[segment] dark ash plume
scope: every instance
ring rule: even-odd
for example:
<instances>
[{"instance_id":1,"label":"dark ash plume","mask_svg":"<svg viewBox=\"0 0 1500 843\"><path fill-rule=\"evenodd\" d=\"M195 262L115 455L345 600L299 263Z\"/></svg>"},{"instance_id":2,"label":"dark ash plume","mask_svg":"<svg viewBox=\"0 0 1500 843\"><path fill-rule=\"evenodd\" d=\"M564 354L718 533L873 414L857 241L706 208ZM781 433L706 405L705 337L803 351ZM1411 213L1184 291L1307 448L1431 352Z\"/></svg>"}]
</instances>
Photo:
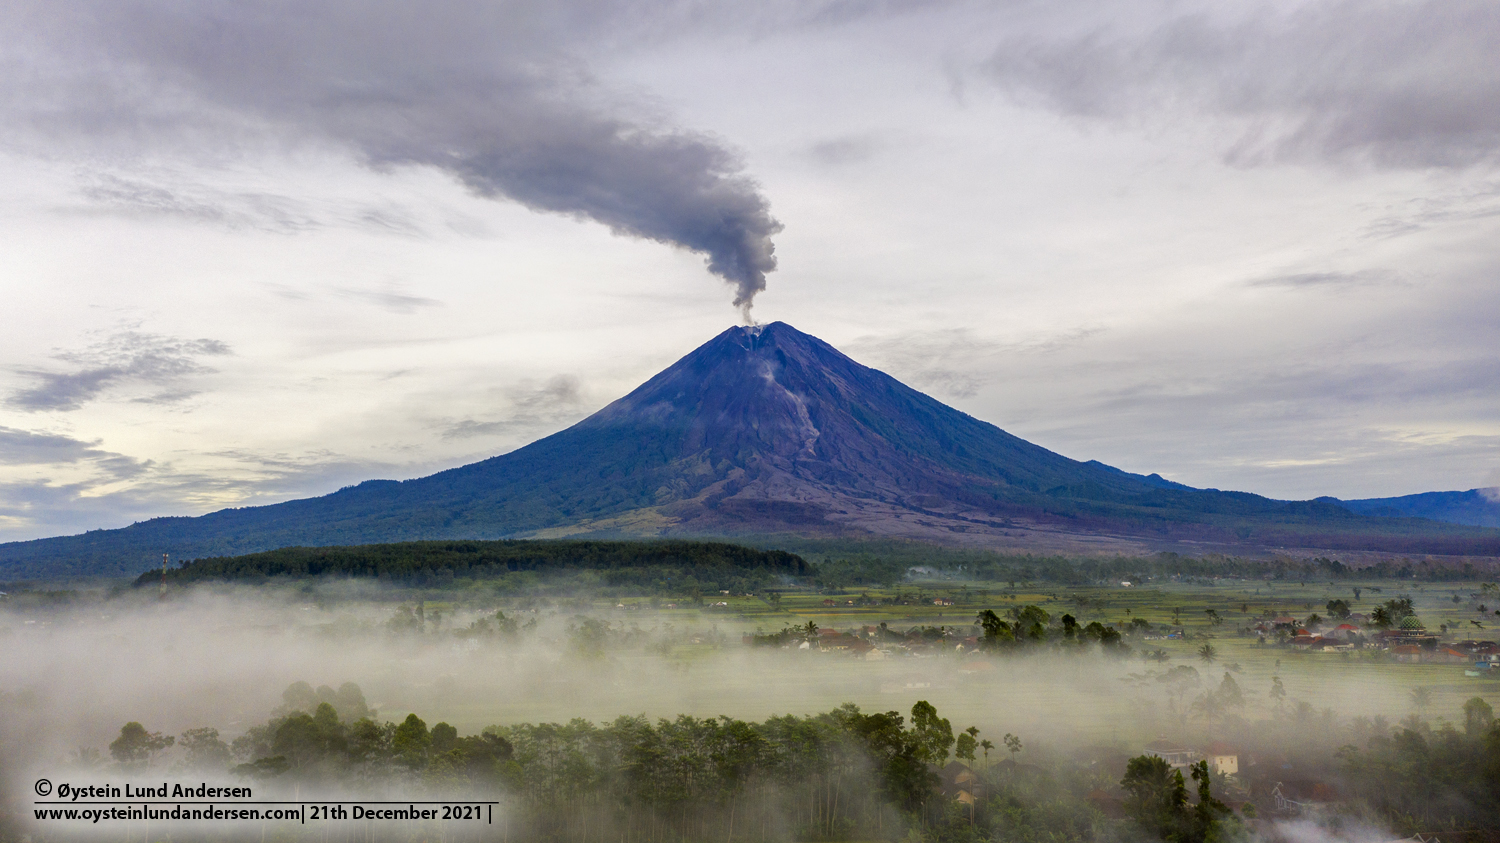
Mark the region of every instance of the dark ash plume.
<instances>
[{"instance_id":1,"label":"dark ash plume","mask_svg":"<svg viewBox=\"0 0 1500 843\"><path fill-rule=\"evenodd\" d=\"M474 192L487 196L506 196L534 209L572 214L605 224L612 232L674 245L706 254L708 269L735 287L734 305L742 310L748 324L754 296L766 287L766 274L776 268L772 236L783 228L769 213L769 204L751 180L739 175L737 158L706 137L684 133L644 134L631 125L597 118L584 127L575 120L558 127L554 137L539 143L495 144L453 163L452 168Z\"/></svg>"},{"instance_id":2,"label":"dark ash plume","mask_svg":"<svg viewBox=\"0 0 1500 843\"><path fill-rule=\"evenodd\" d=\"M0 85L0 145L47 155L76 146L109 161L136 155L218 156L250 145L334 144L374 167L430 166L452 174L477 194L601 223L617 234L648 239L705 254L709 270L735 287L734 303L746 313L776 264L772 236L782 228L737 156L714 138L667 125L646 107L614 94L581 70L579 56L599 47L596 4L561 2L391 4L326 0L306 5L263 0L232 4L184 4L159 0L76 0L54 4L23 3L19 21L0 22L0 78L27 79L26 85Z\"/></svg>"}]
</instances>

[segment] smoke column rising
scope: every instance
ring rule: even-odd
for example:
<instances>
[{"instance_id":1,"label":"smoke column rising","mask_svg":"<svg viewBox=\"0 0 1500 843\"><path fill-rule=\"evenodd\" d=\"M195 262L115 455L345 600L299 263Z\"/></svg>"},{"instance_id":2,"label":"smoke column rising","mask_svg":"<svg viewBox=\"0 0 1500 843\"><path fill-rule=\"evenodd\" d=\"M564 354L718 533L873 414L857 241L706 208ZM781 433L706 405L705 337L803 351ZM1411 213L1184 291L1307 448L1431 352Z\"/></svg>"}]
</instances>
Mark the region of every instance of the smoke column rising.
<instances>
[{"instance_id":1,"label":"smoke column rising","mask_svg":"<svg viewBox=\"0 0 1500 843\"><path fill-rule=\"evenodd\" d=\"M672 126L648 108L609 91L592 76L576 55L598 47L610 17L609 4L443 3L417 5L343 2L296 4L265 0L233 4L184 4L153 0L24 3L0 25L0 78L27 81L0 85L0 148L49 156L71 147L110 163L141 157L195 158L206 162L289 146L336 147L374 168L426 165L451 174L476 194L602 223L614 233L664 243L705 255L708 269L734 287L734 304L746 315L776 264L772 236L782 228L737 155L714 137Z\"/></svg>"}]
</instances>

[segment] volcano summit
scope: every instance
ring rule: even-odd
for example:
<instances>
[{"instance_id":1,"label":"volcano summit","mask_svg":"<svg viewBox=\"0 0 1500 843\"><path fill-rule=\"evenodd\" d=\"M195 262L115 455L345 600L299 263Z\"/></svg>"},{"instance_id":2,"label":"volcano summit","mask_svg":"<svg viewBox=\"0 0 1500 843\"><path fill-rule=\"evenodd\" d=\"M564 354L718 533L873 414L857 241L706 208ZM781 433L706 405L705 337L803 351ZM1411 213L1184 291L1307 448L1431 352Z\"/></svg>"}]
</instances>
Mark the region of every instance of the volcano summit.
<instances>
[{"instance_id":1,"label":"volcano summit","mask_svg":"<svg viewBox=\"0 0 1500 843\"><path fill-rule=\"evenodd\" d=\"M326 496L261 507L223 510L195 518L158 518L122 529L0 545L0 577L54 573L136 573L168 551L178 558L235 554L284 547L456 538L785 535L907 538L977 546L1048 551L1138 551L1186 541L1259 548L1279 547L1500 555L1500 531L1405 519L1364 517L1327 501L1285 502L1245 493L1202 490L1061 456L975 419L847 357L826 343L780 322L728 329L630 393L566 430L501 456L410 481L371 480Z\"/></svg>"}]
</instances>

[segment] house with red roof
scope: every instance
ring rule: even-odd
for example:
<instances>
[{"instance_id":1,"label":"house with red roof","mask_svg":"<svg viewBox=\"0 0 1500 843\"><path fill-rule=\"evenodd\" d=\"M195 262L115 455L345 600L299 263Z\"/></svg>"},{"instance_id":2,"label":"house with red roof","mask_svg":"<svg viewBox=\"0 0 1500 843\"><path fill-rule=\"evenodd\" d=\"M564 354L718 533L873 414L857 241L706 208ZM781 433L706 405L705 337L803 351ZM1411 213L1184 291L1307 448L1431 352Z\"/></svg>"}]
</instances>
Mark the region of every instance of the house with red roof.
<instances>
[{"instance_id":1,"label":"house with red roof","mask_svg":"<svg viewBox=\"0 0 1500 843\"><path fill-rule=\"evenodd\" d=\"M1421 661L1425 651L1421 646L1414 644L1398 644L1389 648L1389 651L1396 660L1403 662L1417 662Z\"/></svg>"},{"instance_id":2,"label":"house with red roof","mask_svg":"<svg viewBox=\"0 0 1500 843\"><path fill-rule=\"evenodd\" d=\"M1342 641L1353 643L1363 638L1360 627L1350 623L1343 623L1327 633L1326 637L1336 638Z\"/></svg>"}]
</instances>

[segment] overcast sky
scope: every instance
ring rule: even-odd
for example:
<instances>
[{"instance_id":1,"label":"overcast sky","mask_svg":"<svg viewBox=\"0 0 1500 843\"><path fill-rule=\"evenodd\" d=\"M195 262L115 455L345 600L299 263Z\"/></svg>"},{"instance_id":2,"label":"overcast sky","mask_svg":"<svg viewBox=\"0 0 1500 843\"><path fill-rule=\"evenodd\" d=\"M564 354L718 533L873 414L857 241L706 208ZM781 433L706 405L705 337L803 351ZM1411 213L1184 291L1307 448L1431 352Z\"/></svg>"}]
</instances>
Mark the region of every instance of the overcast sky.
<instances>
[{"instance_id":1,"label":"overcast sky","mask_svg":"<svg viewBox=\"0 0 1500 843\"><path fill-rule=\"evenodd\" d=\"M1382 496L1500 484L1500 5L1489 0L1297 3L703 2L667 0L480 2L11 0L0 26L0 540L32 538L329 492L366 478L410 478L507 451L582 419L742 317L788 322L960 409L1052 450L1190 484L1293 498Z\"/></svg>"}]
</instances>

